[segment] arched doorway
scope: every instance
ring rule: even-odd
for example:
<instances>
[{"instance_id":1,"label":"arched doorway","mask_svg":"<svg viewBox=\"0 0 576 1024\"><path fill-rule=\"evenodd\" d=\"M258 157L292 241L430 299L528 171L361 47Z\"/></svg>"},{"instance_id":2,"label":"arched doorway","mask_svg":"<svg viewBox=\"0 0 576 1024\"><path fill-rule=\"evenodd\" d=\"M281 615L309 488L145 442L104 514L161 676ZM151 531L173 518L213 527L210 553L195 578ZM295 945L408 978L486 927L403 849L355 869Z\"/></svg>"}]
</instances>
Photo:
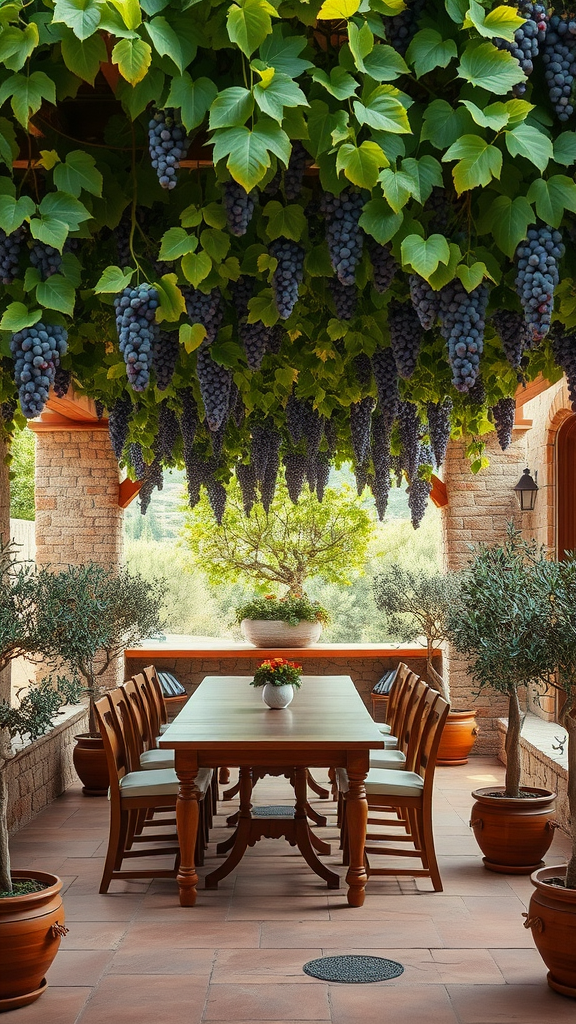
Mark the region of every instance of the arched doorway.
<instances>
[{"instance_id":1,"label":"arched doorway","mask_svg":"<svg viewBox=\"0 0 576 1024\"><path fill-rule=\"evenodd\" d=\"M556 547L557 558L562 559L566 551L576 550L576 414L572 414L566 418L558 430L556 440L556 511L557 527L556 536L557 540Z\"/></svg>"}]
</instances>

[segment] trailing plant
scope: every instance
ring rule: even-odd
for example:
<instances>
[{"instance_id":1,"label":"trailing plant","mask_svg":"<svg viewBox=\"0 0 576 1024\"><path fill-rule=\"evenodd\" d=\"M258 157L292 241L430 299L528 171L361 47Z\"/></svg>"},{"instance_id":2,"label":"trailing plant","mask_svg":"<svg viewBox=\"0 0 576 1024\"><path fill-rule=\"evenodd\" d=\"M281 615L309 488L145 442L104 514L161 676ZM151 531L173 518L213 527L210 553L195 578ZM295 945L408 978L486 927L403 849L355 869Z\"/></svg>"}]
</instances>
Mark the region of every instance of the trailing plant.
<instances>
[{"instance_id":1,"label":"trailing plant","mask_svg":"<svg viewBox=\"0 0 576 1024\"><path fill-rule=\"evenodd\" d=\"M329 583L348 584L352 574L362 570L372 530L372 521L368 512L346 486L337 492L329 488L325 491L323 504L306 486L298 503L291 503L284 483L280 481L268 510L259 502L255 502L248 518L244 514L244 506L238 485L231 486L220 528L215 523L208 503L204 498L194 511L188 514L186 522L186 539L197 563L211 583L244 581L286 586L289 596L300 599L308 578L319 577Z\"/></svg>"},{"instance_id":2,"label":"trailing plant","mask_svg":"<svg viewBox=\"0 0 576 1024\"><path fill-rule=\"evenodd\" d=\"M140 443L151 489L160 482L161 465L183 464L182 441L170 457L156 455L159 389L180 418L183 392L191 388L199 413L195 441L187 437L187 465L202 466L212 454L217 466L195 474L221 516L224 487L238 466L247 464L255 429L265 419L288 446L288 405L291 394L322 417L321 454L329 461L354 460L350 423L381 388L372 377L359 381L353 363L363 353L379 366L392 341L388 310L403 310L400 397L417 407L419 441L427 441L425 406L451 400L451 436L473 435L473 469L482 468L477 446L494 425L491 409L540 372L556 381L562 372L546 336L553 317L565 332L561 364L572 375L576 316L573 245L576 199L572 90L576 53L572 14L560 5L441 0L405 5L403 0L316 0L210 2L206 0L48 0L42 5L17 1L1 6L0 91L0 405L20 395L25 413L36 415L55 373L68 372L73 385L112 411L123 402L125 432L115 431L118 458L133 472L127 446ZM529 328L513 367L507 360L494 315L503 311L520 316ZM385 507L387 458L372 459L364 431L358 478L372 484L380 511ZM392 454L402 449L394 416L381 400L375 415L390 416ZM117 333L114 302L135 292L140 304L119 316ZM239 309L233 291L242 278L254 285ZM481 402L469 401L481 375L486 392ZM413 299L425 336L407 314ZM427 489L417 484L419 506ZM12 413L2 429L13 430Z\"/></svg>"},{"instance_id":3,"label":"trailing plant","mask_svg":"<svg viewBox=\"0 0 576 1024\"><path fill-rule=\"evenodd\" d=\"M243 619L283 621L292 626L296 626L301 622L320 622L327 625L329 618L327 611L318 602L309 600L306 595L296 596L289 594L285 597L279 599L273 595L267 595L261 598L257 597L239 607L236 611L236 620L239 624Z\"/></svg>"},{"instance_id":4,"label":"trailing plant","mask_svg":"<svg viewBox=\"0 0 576 1024\"><path fill-rule=\"evenodd\" d=\"M550 597L548 576L550 568L545 549L526 539L509 523L506 541L499 545L481 544L461 577L457 600L451 608L448 623L449 636L456 649L468 659L470 672L480 688L488 687L508 697L508 724L505 747L506 755L505 797L518 797L520 793L521 770L520 753L521 716L518 689L538 681L547 681L554 665L554 653L550 645Z\"/></svg>"},{"instance_id":5,"label":"trailing plant","mask_svg":"<svg viewBox=\"0 0 576 1024\"><path fill-rule=\"evenodd\" d=\"M269 683L275 686L291 685L300 689L301 683L302 666L290 661L280 658L275 658L261 663L257 668L253 678L250 682L250 685L257 687L263 686Z\"/></svg>"},{"instance_id":6,"label":"trailing plant","mask_svg":"<svg viewBox=\"0 0 576 1024\"><path fill-rule=\"evenodd\" d=\"M427 652L427 679L449 703L450 699L449 683L436 670L433 663L433 649L449 639L448 621L450 610L458 603L459 581L456 573L434 573L411 570L396 564L389 564L376 575L373 582L374 597L378 610L383 613L385 627L402 641L409 642L425 637Z\"/></svg>"},{"instance_id":7,"label":"trailing plant","mask_svg":"<svg viewBox=\"0 0 576 1024\"><path fill-rule=\"evenodd\" d=\"M93 563L69 567L57 575L44 600L44 614L53 625L47 651L54 656L62 658L82 684L84 694L89 698L89 733L98 735L94 704L105 687L102 677L114 660L123 654L124 649L153 636L162 630L163 622L161 612L165 591L164 583L147 581L123 568L115 572Z\"/></svg>"}]
</instances>

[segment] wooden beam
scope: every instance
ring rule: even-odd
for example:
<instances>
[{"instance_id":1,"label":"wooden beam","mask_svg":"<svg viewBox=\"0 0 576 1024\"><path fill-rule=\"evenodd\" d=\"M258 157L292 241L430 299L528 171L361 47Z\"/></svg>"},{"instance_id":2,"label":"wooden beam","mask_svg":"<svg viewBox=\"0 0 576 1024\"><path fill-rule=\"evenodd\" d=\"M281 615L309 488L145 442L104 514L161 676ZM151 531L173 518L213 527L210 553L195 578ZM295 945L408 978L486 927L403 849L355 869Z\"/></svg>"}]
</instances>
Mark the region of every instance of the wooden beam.
<instances>
[{"instance_id":1,"label":"wooden beam","mask_svg":"<svg viewBox=\"0 0 576 1024\"><path fill-rule=\"evenodd\" d=\"M430 493L430 497L435 506L440 508L448 505L448 498L446 484L435 475L433 473L431 479L432 485L432 489Z\"/></svg>"},{"instance_id":2,"label":"wooden beam","mask_svg":"<svg viewBox=\"0 0 576 1024\"><path fill-rule=\"evenodd\" d=\"M540 373L533 381L528 383L525 387L520 384L517 389L515 396L517 410L552 386L551 382Z\"/></svg>"},{"instance_id":3,"label":"wooden beam","mask_svg":"<svg viewBox=\"0 0 576 1024\"><path fill-rule=\"evenodd\" d=\"M94 401L86 396L78 393L70 386L66 395L62 398L58 398L52 389L50 392L46 408L62 415L72 420L85 421L94 421L99 422Z\"/></svg>"},{"instance_id":4,"label":"wooden beam","mask_svg":"<svg viewBox=\"0 0 576 1024\"><path fill-rule=\"evenodd\" d=\"M136 497L140 490L142 485L142 481L133 481L127 478L119 484L118 493L118 506L123 509L126 509Z\"/></svg>"},{"instance_id":5,"label":"wooden beam","mask_svg":"<svg viewBox=\"0 0 576 1024\"><path fill-rule=\"evenodd\" d=\"M28 421L28 427L35 433L47 432L60 430L73 431L95 431L108 429L108 421L103 419L99 421L97 419L86 421L76 419L72 419L62 414L45 409L41 416L36 419Z\"/></svg>"}]
</instances>

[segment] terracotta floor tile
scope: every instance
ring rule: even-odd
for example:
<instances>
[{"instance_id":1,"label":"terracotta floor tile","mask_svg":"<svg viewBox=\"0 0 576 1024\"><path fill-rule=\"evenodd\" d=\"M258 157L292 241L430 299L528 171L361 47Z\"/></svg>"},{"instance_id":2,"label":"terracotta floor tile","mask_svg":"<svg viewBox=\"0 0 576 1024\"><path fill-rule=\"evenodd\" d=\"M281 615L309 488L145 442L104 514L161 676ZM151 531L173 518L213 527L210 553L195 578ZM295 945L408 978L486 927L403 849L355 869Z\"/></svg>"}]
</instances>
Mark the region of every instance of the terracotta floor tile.
<instances>
[{"instance_id":1,"label":"terracotta floor tile","mask_svg":"<svg viewBox=\"0 0 576 1024\"><path fill-rule=\"evenodd\" d=\"M256 901L247 897L239 897L230 902L228 906L227 920L233 921L242 920L270 920L297 919L305 921L312 920L329 921L328 897L324 896L295 897L289 900L283 897L262 897Z\"/></svg>"},{"instance_id":2,"label":"terracotta floor tile","mask_svg":"<svg viewBox=\"0 0 576 1024\"><path fill-rule=\"evenodd\" d=\"M341 919L324 922L281 922L262 922L262 948L278 947L294 948L298 946L308 947L318 945L325 947L343 946L343 938L350 952L357 948L391 946L400 946L404 948L425 948L443 946L443 942L431 918L426 916L411 915L404 918L400 915L383 914L379 920L360 921L354 917L354 908L345 907Z\"/></svg>"},{"instance_id":3,"label":"terracotta floor tile","mask_svg":"<svg viewBox=\"0 0 576 1024\"><path fill-rule=\"evenodd\" d=\"M455 948L510 948L534 947L531 933L524 928L522 915L523 905L518 899L511 900L503 899L501 909L479 909L477 913L472 912L468 918L457 918L452 921L437 920L436 925L445 946Z\"/></svg>"},{"instance_id":4,"label":"terracotta floor tile","mask_svg":"<svg viewBox=\"0 0 576 1024\"><path fill-rule=\"evenodd\" d=\"M574 1001L555 993L544 983L540 986L507 985L501 986L448 986L449 995L460 1024L565 1024L574 1024L575 1014Z\"/></svg>"},{"instance_id":5,"label":"terracotta floor tile","mask_svg":"<svg viewBox=\"0 0 576 1024\"><path fill-rule=\"evenodd\" d=\"M304 973L303 966L307 961L321 957L323 953L320 948L299 949L260 949L256 958L251 950L218 950L211 979L214 984L246 984L316 983L315 979Z\"/></svg>"},{"instance_id":6,"label":"terracotta floor tile","mask_svg":"<svg viewBox=\"0 0 576 1024\"><path fill-rule=\"evenodd\" d=\"M445 949L431 949L431 954L438 971L441 981L446 984L504 984L505 980L495 960L488 950L482 949Z\"/></svg>"},{"instance_id":7,"label":"terracotta floor tile","mask_svg":"<svg viewBox=\"0 0 576 1024\"><path fill-rule=\"evenodd\" d=\"M460 1024L444 987L439 985L429 986L390 986L383 985L330 985L330 994L333 1024L382 1024L386 1022L403 1021L409 1024Z\"/></svg>"},{"instance_id":8,"label":"terracotta floor tile","mask_svg":"<svg viewBox=\"0 0 576 1024\"><path fill-rule=\"evenodd\" d=\"M211 975L216 954L214 949L172 949L168 948L158 949L155 945L132 953L121 950L117 951L110 966L108 973L113 974L136 975L186 975L208 981Z\"/></svg>"},{"instance_id":9,"label":"terracotta floor tile","mask_svg":"<svg viewBox=\"0 0 576 1024\"><path fill-rule=\"evenodd\" d=\"M260 939L260 925L255 922L223 922L203 921L201 927L194 923L194 908L183 908L183 916L176 922L136 922L127 929L120 951L124 954L151 950L208 948L258 948Z\"/></svg>"},{"instance_id":10,"label":"terracotta floor tile","mask_svg":"<svg viewBox=\"0 0 576 1024\"><path fill-rule=\"evenodd\" d=\"M469 917L469 912L462 898L455 896L446 896L441 893L426 893L422 892L417 895L407 895L399 892L389 895L374 895L369 887L364 905L360 908L354 908L354 920L380 920L383 915L399 915L403 917L408 915L429 916L435 920L446 919L451 920L457 917ZM345 907L345 897L329 896L328 901L331 912L331 920L337 920L339 912Z\"/></svg>"},{"instance_id":11,"label":"terracotta floor tile","mask_svg":"<svg viewBox=\"0 0 576 1024\"><path fill-rule=\"evenodd\" d=\"M74 1024L92 993L92 989L88 987L60 987L48 985L47 989L36 1002L11 1012L9 1015L14 1024L41 1024L45 1022L52 1024Z\"/></svg>"},{"instance_id":12,"label":"terracotta floor tile","mask_svg":"<svg viewBox=\"0 0 576 1024\"><path fill-rule=\"evenodd\" d=\"M47 975L47 979L50 986L63 987L71 986L76 987L95 986L102 975L112 962L113 954L112 950L68 950L61 947Z\"/></svg>"},{"instance_id":13,"label":"terracotta floor tile","mask_svg":"<svg viewBox=\"0 0 576 1024\"><path fill-rule=\"evenodd\" d=\"M327 986L323 984L296 985L288 983L280 984L231 984L212 984L209 991L205 1017L205 1021L224 1021L228 1024L241 1020L259 1021L273 1019L279 1021L321 1021L330 1020L330 1011L327 994Z\"/></svg>"},{"instance_id":14,"label":"terracotta floor tile","mask_svg":"<svg viewBox=\"0 0 576 1024\"><path fill-rule=\"evenodd\" d=\"M90 921L129 922L141 907L141 896L123 893L102 895L96 893L88 894L75 892L73 885L67 895L65 907L67 921Z\"/></svg>"},{"instance_id":15,"label":"terracotta floor tile","mask_svg":"<svg viewBox=\"0 0 576 1024\"><path fill-rule=\"evenodd\" d=\"M506 982L512 985L541 985L545 982L547 969L535 947L525 949L491 949L490 953L502 974Z\"/></svg>"},{"instance_id":16,"label":"terracotta floor tile","mask_svg":"<svg viewBox=\"0 0 576 1024\"><path fill-rule=\"evenodd\" d=\"M61 948L71 950L112 950L116 948L124 936L127 927L126 923L106 922L77 922L73 921L68 923L69 933L63 938Z\"/></svg>"},{"instance_id":17,"label":"terracotta floor tile","mask_svg":"<svg viewBox=\"0 0 576 1024\"><path fill-rule=\"evenodd\" d=\"M81 1024L111 1024L117 1022L124 1024L183 1024L200 1024L205 1007L207 983L198 979L179 976L176 985L174 975L155 975L151 977L140 975L107 975L98 986L81 1017Z\"/></svg>"}]
</instances>

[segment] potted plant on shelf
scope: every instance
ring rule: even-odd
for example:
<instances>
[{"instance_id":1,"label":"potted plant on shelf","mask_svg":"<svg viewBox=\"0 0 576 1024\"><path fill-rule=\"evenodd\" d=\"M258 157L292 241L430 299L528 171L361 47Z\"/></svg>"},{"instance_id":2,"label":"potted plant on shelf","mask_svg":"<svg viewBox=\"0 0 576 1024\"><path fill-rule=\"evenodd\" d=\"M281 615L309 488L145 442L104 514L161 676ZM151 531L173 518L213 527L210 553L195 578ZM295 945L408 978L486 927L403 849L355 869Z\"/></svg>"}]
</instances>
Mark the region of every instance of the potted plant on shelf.
<instances>
[{"instance_id":1,"label":"potted plant on shelf","mask_svg":"<svg viewBox=\"0 0 576 1024\"><path fill-rule=\"evenodd\" d=\"M576 554L572 552L562 562L550 562L546 567L549 602L549 629L547 640L550 661L565 692L566 698L560 714L560 721L567 733L568 786L567 790L570 825L571 851L568 864L538 868L531 877L536 891L532 894L525 926L531 928L535 944L548 968L548 984L555 990L566 996L576 998Z\"/></svg>"},{"instance_id":2,"label":"potted plant on shelf","mask_svg":"<svg viewBox=\"0 0 576 1024\"><path fill-rule=\"evenodd\" d=\"M501 873L528 874L542 865L542 858L552 842L555 795L547 790L521 786L521 715L518 688L548 679L551 667L549 637L550 602L546 577L549 564L544 548L524 539L510 523L505 542L495 546L481 545L460 580L458 599L449 614L449 634L454 647L468 659L471 673L480 689L487 687L508 698L508 724L505 744L506 770L504 787L491 786L472 792L476 801L471 811L471 825L484 856L485 868Z\"/></svg>"},{"instance_id":3,"label":"potted plant on shelf","mask_svg":"<svg viewBox=\"0 0 576 1024\"><path fill-rule=\"evenodd\" d=\"M106 795L109 785L108 772L103 744L96 722L94 703L107 687L105 675L127 646L133 646L161 631L163 624L162 611L165 589L161 582L151 583L123 568L116 572L94 563L70 567L57 576L58 587L53 587L46 612L53 623L53 652L60 655L83 685L83 692L89 702L89 720L88 733L77 736L73 757L76 770L82 782L84 795Z\"/></svg>"},{"instance_id":4,"label":"potted plant on shelf","mask_svg":"<svg viewBox=\"0 0 576 1024\"><path fill-rule=\"evenodd\" d=\"M304 595L304 584L312 577L339 584L349 583L352 574L363 568L372 528L372 518L349 489L344 488L339 492L326 488L322 504L308 488L304 489L297 504L291 503L286 485L282 483L278 486L268 513L259 502L254 505L249 517L245 516L239 486L232 484L221 526L215 523L208 501L204 498L187 516L187 538L197 563L213 585L241 582L285 588L285 597L258 598L238 610L237 618L245 638L259 647L306 646L318 639L322 625L327 621L327 612Z\"/></svg>"},{"instance_id":5,"label":"potted plant on shelf","mask_svg":"<svg viewBox=\"0 0 576 1024\"><path fill-rule=\"evenodd\" d=\"M62 882L56 875L35 869L11 870L8 829L8 766L14 755L13 741L17 738L35 740L52 727L62 705L77 702L80 697L78 686L65 678L48 676L23 688L15 705L8 699L0 699L0 948L2 952L2 969L0 973L0 1012L25 1005L40 997L46 986L45 975L55 956L65 929L61 895ZM0 672L7 668L14 659L24 656L36 659L52 645L52 623L45 613L46 600L57 580L54 574L14 560L14 545L0 543Z\"/></svg>"},{"instance_id":6,"label":"potted plant on shelf","mask_svg":"<svg viewBox=\"0 0 576 1024\"><path fill-rule=\"evenodd\" d=\"M282 658L275 658L262 662L257 668L250 685L257 687L263 687L262 694L262 700L269 708L277 710L286 708L292 701L294 696L294 690L300 688L301 682L302 666Z\"/></svg>"},{"instance_id":7,"label":"potted plant on shelf","mask_svg":"<svg viewBox=\"0 0 576 1024\"><path fill-rule=\"evenodd\" d=\"M373 588L376 606L384 614L385 624L393 635L403 642L419 641L424 636L426 643L426 680L450 703L450 690L448 680L435 669L433 662L434 649L448 640L448 612L457 600L459 585L457 573L449 573L413 571L395 563L384 567L374 579ZM455 709L451 707L441 739L437 761L438 765L461 765L466 763L478 733L474 709Z\"/></svg>"},{"instance_id":8,"label":"potted plant on shelf","mask_svg":"<svg viewBox=\"0 0 576 1024\"><path fill-rule=\"evenodd\" d=\"M328 612L317 602L310 601L305 594L297 596L287 594L283 599L270 595L260 598L256 597L236 610L236 620L240 625L243 636L257 647L305 647L318 641L323 626L328 620Z\"/></svg>"}]
</instances>

